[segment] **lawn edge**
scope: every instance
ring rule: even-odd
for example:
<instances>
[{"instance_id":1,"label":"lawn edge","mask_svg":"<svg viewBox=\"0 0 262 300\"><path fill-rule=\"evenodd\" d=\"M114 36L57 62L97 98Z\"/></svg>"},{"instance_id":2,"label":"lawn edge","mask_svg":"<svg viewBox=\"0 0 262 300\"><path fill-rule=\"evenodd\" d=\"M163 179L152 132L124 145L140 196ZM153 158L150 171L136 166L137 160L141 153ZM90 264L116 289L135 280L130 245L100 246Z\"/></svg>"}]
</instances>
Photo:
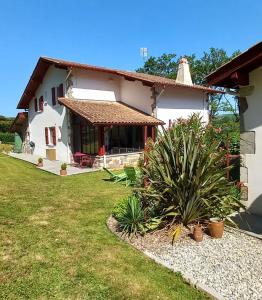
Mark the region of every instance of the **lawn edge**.
<instances>
[{"instance_id":1,"label":"lawn edge","mask_svg":"<svg viewBox=\"0 0 262 300\"><path fill-rule=\"evenodd\" d=\"M193 287L200 291L201 291L207 294L211 299L216 300L225 300L225 298L212 288L198 281L188 274L183 274L178 270L176 270L161 260L159 258L148 251L147 250L143 251L131 243L130 243L121 236L121 234L117 234L113 227L112 225L111 227L111 221L116 219L111 215L107 218L106 223L106 225L109 231L114 234L117 238L124 242L128 244L148 258L149 258L159 265L166 268L170 270L174 273L179 273L184 280Z\"/></svg>"}]
</instances>

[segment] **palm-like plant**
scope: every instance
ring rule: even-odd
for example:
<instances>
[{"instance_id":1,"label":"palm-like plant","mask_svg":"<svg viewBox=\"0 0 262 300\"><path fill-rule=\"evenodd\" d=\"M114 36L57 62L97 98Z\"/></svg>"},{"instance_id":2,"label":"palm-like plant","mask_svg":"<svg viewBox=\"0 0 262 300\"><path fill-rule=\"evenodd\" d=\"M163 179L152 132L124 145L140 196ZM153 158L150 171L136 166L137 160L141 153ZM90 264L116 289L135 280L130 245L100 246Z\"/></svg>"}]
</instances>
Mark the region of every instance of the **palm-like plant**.
<instances>
[{"instance_id":1,"label":"palm-like plant","mask_svg":"<svg viewBox=\"0 0 262 300\"><path fill-rule=\"evenodd\" d=\"M129 235L135 235L139 232L142 232L143 230L144 216L144 212L140 201L135 195L129 197L126 206L119 210L117 215L115 216L117 220L119 223L119 225L123 232Z\"/></svg>"},{"instance_id":2,"label":"palm-like plant","mask_svg":"<svg viewBox=\"0 0 262 300\"><path fill-rule=\"evenodd\" d=\"M201 117L194 115L187 121L178 121L170 130L163 130L153 148L146 154L148 159L148 164L143 170L149 181L149 186L145 188L144 193L147 198L147 204L149 198L155 207L157 207L159 214L174 218L178 222L187 225L192 222L208 218L210 213L210 207L219 203L220 199L227 199L227 203L233 203L234 201L229 191L231 187L225 177L226 171L224 164L224 156L225 152L219 148L220 140L212 140L212 127L204 127L201 123Z\"/></svg>"}]
</instances>

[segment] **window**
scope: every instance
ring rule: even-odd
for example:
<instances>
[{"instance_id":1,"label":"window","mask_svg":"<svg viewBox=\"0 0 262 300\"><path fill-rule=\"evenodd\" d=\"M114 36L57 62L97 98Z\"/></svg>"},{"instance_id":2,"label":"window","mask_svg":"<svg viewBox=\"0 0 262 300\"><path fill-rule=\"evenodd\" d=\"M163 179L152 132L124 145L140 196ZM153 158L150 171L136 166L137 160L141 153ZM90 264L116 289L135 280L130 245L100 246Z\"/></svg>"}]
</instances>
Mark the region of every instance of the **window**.
<instances>
[{"instance_id":1,"label":"window","mask_svg":"<svg viewBox=\"0 0 262 300\"><path fill-rule=\"evenodd\" d=\"M36 113L38 111L38 107L37 98L35 98L34 101L34 107Z\"/></svg>"},{"instance_id":2,"label":"window","mask_svg":"<svg viewBox=\"0 0 262 300\"><path fill-rule=\"evenodd\" d=\"M54 87L53 86L51 90L52 98L52 105L55 106L57 101L56 96L56 88Z\"/></svg>"},{"instance_id":3,"label":"window","mask_svg":"<svg viewBox=\"0 0 262 300\"><path fill-rule=\"evenodd\" d=\"M44 102L43 97L42 95L39 99L39 109L42 113L44 109Z\"/></svg>"},{"instance_id":4,"label":"window","mask_svg":"<svg viewBox=\"0 0 262 300\"><path fill-rule=\"evenodd\" d=\"M54 145L55 147L56 143L56 128L54 127L45 127L45 139L46 145Z\"/></svg>"},{"instance_id":5,"label":"window","mask_svg":"<svg viewBox=\"0 0 262 300\"><path fill-rule=\"evenodd\" d=\"M98 131L97 127L89 126L85 124L82 124L81 129L81 141L82 147L81 151L84 153L91 154L97 154L98 152Z\"/></svg>"}]
</instances>

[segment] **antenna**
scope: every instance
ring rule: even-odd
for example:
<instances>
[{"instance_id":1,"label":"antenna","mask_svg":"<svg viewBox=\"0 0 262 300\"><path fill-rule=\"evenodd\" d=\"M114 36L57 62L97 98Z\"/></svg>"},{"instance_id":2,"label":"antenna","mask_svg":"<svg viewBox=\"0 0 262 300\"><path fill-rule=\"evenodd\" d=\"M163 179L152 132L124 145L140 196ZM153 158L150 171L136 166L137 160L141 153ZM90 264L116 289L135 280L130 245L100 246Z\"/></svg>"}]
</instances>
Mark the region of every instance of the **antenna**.
<instances>
[{"instance_id":1,"label":"antenna","mask_svg":"<svg viewBox=\"0 0 262 300\"><path fill-rule=\"evenodd\" d=\"M145 61L147 59L148 55L148 48L143 47L141 48L140 49L140 55L143 59Z\"/></svg>"}]
</instances>

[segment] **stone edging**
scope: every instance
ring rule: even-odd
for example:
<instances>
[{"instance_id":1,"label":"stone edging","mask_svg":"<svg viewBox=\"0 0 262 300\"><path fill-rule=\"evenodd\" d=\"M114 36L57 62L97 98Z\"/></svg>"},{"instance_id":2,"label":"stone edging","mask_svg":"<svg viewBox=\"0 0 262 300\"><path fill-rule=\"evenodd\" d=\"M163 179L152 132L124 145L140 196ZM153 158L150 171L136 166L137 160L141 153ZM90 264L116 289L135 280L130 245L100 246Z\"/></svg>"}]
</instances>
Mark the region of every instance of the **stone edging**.
<instances>
[{"instance_id":1,"label":"stone edging","mask_svg":"<svg viewBox=\"0 0 262 300\"><path fill-rule=\"evenodd\" d=\"M153 254L146 250L143 251L134 245L130 243L129 243L132 247L138 250L148 257L156 262L156 263L161 265L165 267L174 272L179 272L184 280L186 281L192 286L196 288L201 291L205 292L207 294L212 298L210 299L219 300L225 300L225 298L218 293L212 288L211 288L195 279L191 276L188 274L181 274L181 272L177 271L168 264L163 261ZM116 236L120 239L125 242L129 242L120 235L122 234L117 234L113 227L111 226L110 221L114 220L114 219L111 214L111 216L107 219L106 224L109 230Z\"/></svg>"}]
</instances>

